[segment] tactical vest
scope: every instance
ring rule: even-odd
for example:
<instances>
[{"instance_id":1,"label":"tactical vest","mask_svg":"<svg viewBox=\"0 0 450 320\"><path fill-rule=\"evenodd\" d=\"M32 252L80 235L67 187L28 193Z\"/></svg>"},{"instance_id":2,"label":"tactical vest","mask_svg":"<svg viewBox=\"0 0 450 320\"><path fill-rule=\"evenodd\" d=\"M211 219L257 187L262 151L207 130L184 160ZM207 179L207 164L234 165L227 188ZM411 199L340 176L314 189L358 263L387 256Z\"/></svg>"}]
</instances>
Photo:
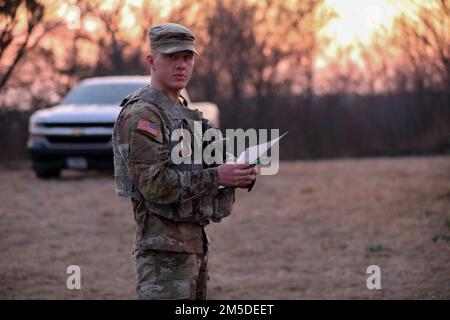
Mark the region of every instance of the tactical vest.
<instances>
[{"instance_id":1,"label":"tactical vest","mask_svg":"<svg viewBox=\"0 0 450 320\"><path fill-rule=\"evenodd\" d=\"M181 141L171 141L172 132L178 129L188 130L191 134L191 143L194 144L194 121L202 121L203 117L201 112L197 110L193 110L170 101L164 93L153 89L147 86L135 92L128 96L122 101L121 105L124 109L130 104L139 100L142 100L154 105L158 108L169 131L169 139L168 144L170 152ZM145 204L148 210L152 212L175 221L184 222L190 222L195 221L203 225L208 224L208 219L212 217L214 212L214 198L201 193L178 204L159 204L151 201L145 200ZM114 160L116 183L116 188L118 195L140 199L142 196L133 183L127 172L126 164L120 153L119 147L113 144ZM195 164L192 158L190 164L174 164L171 159L168 167L181 171L192 171L205 169L203 163ZM191 147L191 157L195 156L193 148L202 148L200 146ZM216 208L220 207L216 204Z\"/></svg>"}]
</instances>

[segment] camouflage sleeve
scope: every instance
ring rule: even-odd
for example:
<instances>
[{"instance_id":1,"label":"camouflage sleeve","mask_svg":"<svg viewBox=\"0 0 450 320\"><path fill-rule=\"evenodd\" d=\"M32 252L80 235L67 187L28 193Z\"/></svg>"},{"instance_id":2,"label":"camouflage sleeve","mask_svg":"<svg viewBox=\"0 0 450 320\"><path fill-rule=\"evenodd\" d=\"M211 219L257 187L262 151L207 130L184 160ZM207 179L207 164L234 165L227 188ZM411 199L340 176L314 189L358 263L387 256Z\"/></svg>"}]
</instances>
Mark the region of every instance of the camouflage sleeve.
<instances>
[{"instance_id":1,"label":"camouflage sleeve","mask_svg":"<svg viewBox=\"0 0 450 320\"><path fill-rule=\"evenodd\" d=\"M222 151L223 157L223 163L229 162L235 160L234 155L230 154L234 151L232 150L228 150L228 149L225 144ZM203 118L202 122L202 126L203 132L210 129L216 130L220 130L219 129L210 125L208 120L204 118ZM256 180L256 177L251 183L244 187L243 188L248 190L250 192L255 184ZM216 164L212 164L211 167L217 166Z\"/></svg>"},{"instance_id":2,"label":"camouflage sleeve","mask_svg":"<svg viewBox=\"0 0 450 320\"><path fill-rule=\"evenodd\" d=\"M218 223L224 218L230 215L235 201L235 188L230 187L226 187L217 191L219 192L214 196L213 207L213 214L211 218L212 221ZM220 130L212 126L209 123L206 119L202 120L203 131L210 129ZM226 147L224 147L223 154L223 161L226 162L228 158L226 151ZM217 166L215 163L211 166Z\"/></svg>"},{"instance_id":3,"label":"camouflage sleeve","mask_svg":"<svg viewBox=\"0 0 450 320\"><path fill-rule=\"evenodd\" d=\"M137 102L133 112L129 114L124 122L129 124L124 126L124 130L128 131L129 148L129 152L127 161L129 173L132 178L134 183L145 199L160 204L169 204L178 203L204 195L214 195L217 193L218 181L218 173L216 168L210 168L191 172L185 171L180 171L169 167L170 158L170 153L168 145L169 140L168 131L164 125L164 121L159 111L156 107L144 102Z\"/></svg>"},{"instance_id":4,"label":"camouflage sleeve","mask_svg":"<svg viewBox=\"0 0 450 320\"><path fill-rule=\"evenodd\" d=\"M225 163L234 160L232 155L231 155L226 151L228 151L226 147L224 147L222 152L223 154L223 162ZM210 129L219 130L219 129L212 126L210 124L208 120L204 118L202 121L203 132ZM242 188L248 189L249 193L250 192L255 184L256 180L256 177L250 184ZM211 165L214 166L216 165Z\"/></svg>"}]
</instances>

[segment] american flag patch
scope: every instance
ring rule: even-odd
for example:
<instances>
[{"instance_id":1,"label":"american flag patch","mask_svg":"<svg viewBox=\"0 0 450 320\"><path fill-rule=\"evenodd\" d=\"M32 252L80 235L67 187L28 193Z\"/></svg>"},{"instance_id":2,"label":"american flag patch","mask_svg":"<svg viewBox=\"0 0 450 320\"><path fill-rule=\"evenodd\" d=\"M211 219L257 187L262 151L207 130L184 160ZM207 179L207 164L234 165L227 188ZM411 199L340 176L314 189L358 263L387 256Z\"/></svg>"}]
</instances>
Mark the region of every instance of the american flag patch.
<instances>
[{"instance_id":1,"label":"american flag patch","mask_svg":"<svg viewBox=\"0 0 450 320\"><path fill-rule=\"evenodd\" d=\"M138 120L137 129L144 132L149 134L154 137L158 137L157 136L159 132L159 129L157 124L151 121L150 121L143 119Z\"/></svg>"}]
</instances>

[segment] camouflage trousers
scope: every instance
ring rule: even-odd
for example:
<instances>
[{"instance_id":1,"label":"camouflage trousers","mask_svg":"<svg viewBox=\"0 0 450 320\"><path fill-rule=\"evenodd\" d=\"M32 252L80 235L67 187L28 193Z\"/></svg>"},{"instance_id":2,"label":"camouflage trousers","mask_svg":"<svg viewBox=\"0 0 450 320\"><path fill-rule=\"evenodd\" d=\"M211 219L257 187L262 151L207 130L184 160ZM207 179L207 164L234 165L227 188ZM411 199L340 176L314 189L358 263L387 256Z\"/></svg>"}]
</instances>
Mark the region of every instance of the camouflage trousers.
<instances>
[{"instance_id":1,"label":"camouflage trousers","mask_svg":"<svg viewBox=\"0 0 450 320\"><path fill-rule=\"evenodd\" d=\"M207 266L208 252L206 245L203 254L185 253L171 252L167 251L151 250L141 253L136 256L136 270L137 292L139 300L167 300L190 299L202 300L206 299L208 272Z\"/></svg>"}]
</instances>

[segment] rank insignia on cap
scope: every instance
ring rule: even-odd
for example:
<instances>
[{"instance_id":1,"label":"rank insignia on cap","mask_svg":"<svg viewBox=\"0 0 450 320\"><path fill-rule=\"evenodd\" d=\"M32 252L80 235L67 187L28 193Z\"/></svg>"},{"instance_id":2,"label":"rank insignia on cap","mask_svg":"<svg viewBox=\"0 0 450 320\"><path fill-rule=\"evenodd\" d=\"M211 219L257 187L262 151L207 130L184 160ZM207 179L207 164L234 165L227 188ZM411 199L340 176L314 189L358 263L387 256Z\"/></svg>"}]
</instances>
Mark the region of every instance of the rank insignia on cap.
<instances>
[{"instance_id":1,"label":"rank insignia on cap","mask_svg":"<svg viewBox=\"0 0 450 320\"><path fill-rule=\"evenodd\" d=\"M141 131L150 135L151 136L156 138L157 137L159 132L159 128L157 124L151 121L143 119L140 119L138 122L137 126L137 130Z\"/></svg>"}]
</instances>

